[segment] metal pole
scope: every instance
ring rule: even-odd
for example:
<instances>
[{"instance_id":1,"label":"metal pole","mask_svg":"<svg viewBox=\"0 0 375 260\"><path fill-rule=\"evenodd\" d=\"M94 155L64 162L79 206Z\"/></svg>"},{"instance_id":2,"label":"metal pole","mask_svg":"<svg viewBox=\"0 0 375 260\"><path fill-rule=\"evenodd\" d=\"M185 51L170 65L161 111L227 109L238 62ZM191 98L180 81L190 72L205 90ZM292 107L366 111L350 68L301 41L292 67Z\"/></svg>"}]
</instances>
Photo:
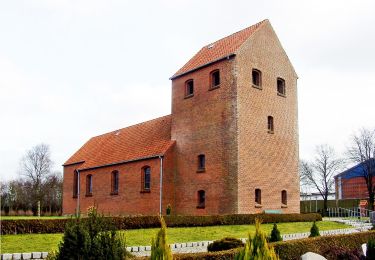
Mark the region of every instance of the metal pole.
<instances>
[{"instance_id":1,"label":"metal pole","mask_svg":"<svg viewBox=\"0 0 375 260\"><path fill-rule=\"evenodd\" d=\"M159 214L162 215L162 196L163 180L163 157L161 156L159 156L160 160L160 203Z\"/></svg>"}]
</instances>

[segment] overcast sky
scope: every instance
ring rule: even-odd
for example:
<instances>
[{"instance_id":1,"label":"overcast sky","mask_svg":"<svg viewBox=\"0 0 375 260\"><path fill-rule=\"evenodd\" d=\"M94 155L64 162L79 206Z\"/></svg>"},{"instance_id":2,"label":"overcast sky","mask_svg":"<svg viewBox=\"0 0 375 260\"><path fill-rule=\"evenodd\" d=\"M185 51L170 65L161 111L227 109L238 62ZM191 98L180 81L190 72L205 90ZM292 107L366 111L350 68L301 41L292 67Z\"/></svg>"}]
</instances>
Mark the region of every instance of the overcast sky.
<instances>
[{"instance_id":1,"label":"overcast sky","mask_svg":"<svg viewBox=\"0 0 375 260\"><path fill-rule=\"evenodd\" d=\"M171 82L169 78L203 46L264 19L269 19L298 74L300 158L311 158L316 145L326 143L334 146L339 153L344 151L351 134L361 127L375 127L375 13L375 1L369 0L260 1L178 0L128 1L124 0L1 0L0 6L0 175L3 180L18 178L19 162L25 151L40 143L50 144L55 169L62 171L62 164L91 137L110 131L170 113Z\"/></svg>"}]
</instances>

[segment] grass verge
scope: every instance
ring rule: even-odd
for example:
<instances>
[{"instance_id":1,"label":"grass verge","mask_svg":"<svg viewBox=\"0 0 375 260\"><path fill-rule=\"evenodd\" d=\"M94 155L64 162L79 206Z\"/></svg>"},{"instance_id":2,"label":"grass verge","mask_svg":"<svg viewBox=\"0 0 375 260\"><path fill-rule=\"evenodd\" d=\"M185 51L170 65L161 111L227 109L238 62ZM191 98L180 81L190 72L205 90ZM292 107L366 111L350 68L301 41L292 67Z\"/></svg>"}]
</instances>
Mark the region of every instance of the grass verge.
<instances>
[{"instance_id":1,"label":"grass verge","mask_svg":"<svg viewBox=\"0 0 375 260\"><path fill-rule=\"evenodd\" d=\"M173 243L193 241L212 240L220 239L229 236L240 238L244 238L248 236L248 232L253 233L255 232L255 225L229 225L227 226L191 227L183 228L168 228L168 242ZM4 235L0 237L1 249L1 253L8 253L46 251L56 250L63 234L23 234L21 235ZM143 229L120 231L125 233L128 246L139 245L150 245L151 238L154 237L158 229L155 228L151 229ZM312 226L312 222L295 222L291 223L278 223L278 227L282 235L283 234L297 233L304 232L308 232ZM328 221L322 221L317 223L320 231L346 228L351 227L344 224ZM268 234L271 232L273 224L263 224L262 229Z\"/></svg>"}]
</instances>

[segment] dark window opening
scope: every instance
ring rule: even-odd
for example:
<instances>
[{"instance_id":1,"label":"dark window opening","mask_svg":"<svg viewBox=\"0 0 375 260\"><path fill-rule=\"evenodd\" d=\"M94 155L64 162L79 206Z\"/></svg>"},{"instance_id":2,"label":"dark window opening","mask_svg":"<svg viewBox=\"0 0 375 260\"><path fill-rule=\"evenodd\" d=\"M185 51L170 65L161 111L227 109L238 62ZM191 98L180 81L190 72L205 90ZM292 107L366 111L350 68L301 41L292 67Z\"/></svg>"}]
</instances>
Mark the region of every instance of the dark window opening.
<instances>
[{"instance_id":1,"label":"dark window opening","mask_svg":"<svg viewBox=\"0 0 375 260\"><path fill-rule=\"evenodd\" d=\"M93 189L92 176L91 174L90 174L86 176L86 196L91 196L92 194Z\"/></svg>"},{"instance_id":2,"label":"dark window opening","mask_svg":"<svg viewBox=\"0 0 375 260\"><path fill-rule=\"evenodd\" d=\"M284 190L282 192L282 204L287 205L287 192L288 191Z\"/></svg>"},{"instance_id":3,"label":"dark window opening","mask_svg":"<svg viewBox=\"0 0 375 260\"><path fill-rule=\"evenodd\" d=\"M117 171L113 171L111 175L111 181L112 185L110 186L112 186L111 193L113 195L117 195L119 191L119 172Z\"/></svg>"},{"instance_id":4,"label":"dark window opening","mask_svg":"<svg viewBox=\"0 0 375 260\"><path fill-rule=\"evenodd\" d=\"M277 93L280 95L285 96L286 92L285 94L285 80L281 78L278 78L277 81Z\"/></svg>"},{"instance_id":5,"label":"dark window opening","mask_svg":"<svg viewBox=\"0 0 375 260\"><path fill-rule=\"evenodd\" d=\"M142 182L143 182L142 185L142 190L145 191L150 191L151 185L151 171L149 166L147 166L143 168L143 172L142 177L143 175Z\"/></svg>"},{"instance_id":6,"label":"dark window opening","mask_svg":"<svg viewBox=\"0 0 375 260\"><path fill-rule=\"evenodd\" d=\"M198 193L198 203L197 208L205 208L205 191L203 190L199 190Z\"/></svg>"},{"instance_id":7,"label":"dark window opening","mask_svg":"<svg viewBox=\"0 0 375 260\"><path fill-rule=\"evenodd\" d=\"M220 74L219 70L215 70L217 71L213 71L211 74L211 88L215 88L219 86L220 84Z\"/></svg>"},{"instance_id":8,"label":"dark window opening","mask_svg":"<svg viewBox=\"0 0 375 260\"><path fill-rule=\"evenodd\" d=\"M260 83L262 83L261 78L261 72L259 70L253 69L252 72L252 81L253 85L260 88L262 84Z\"/></svg>"},{"instance_id":9,"label":"dark window opening","mask_svg":"<svg viewBox=\"0 0 375 260\"><path fill-rule=\"evenodd\" d=\"M268 131L269 133L273 133L274 131L274 121L272 116L268 116Z\"/></svg>"},{"instance_id":10,"label":"dark window opening","mask_svg":"<svg viewBox=\"0 0 375 260\"><path fill-rule=\"evenodd\" d=\"M255 201L257 204L261 204L261 189L256 189L255 192Z\"/></svg>"},{"instance_id":11,"label":"dark window opening","mask_svg":"<svg viewBox=\"0 0 375 260\"><path fill-rule=\"evenodd\" d=\"M198 156L198 171L204 171L205 169L205 156L206 155L202 154Z\"/></svg>"},{"instance_id":12,"label":"dark window opening","mask_svg":"<svg viewBox=\"0 0 375 260\"><path fill-rule=\"evenodd\" d=\"M78 172L76 169L74 172L73 188L73 197L76 198L78 197L78 187L79 189L78 185L79 187L78 181L79 183L78 176Z\"/></svg>"},{"instance_id":13,"label":"dark window opening","mask_svg":"<svg viewBox=\"0 0 375 260\"><path fill-rule=\"evenodd\" d=\"M194 95L194 81L192 80L188 80L187 82L186 80L185 87L185 96L188 97Z\"/></svg>"}]
</instances>

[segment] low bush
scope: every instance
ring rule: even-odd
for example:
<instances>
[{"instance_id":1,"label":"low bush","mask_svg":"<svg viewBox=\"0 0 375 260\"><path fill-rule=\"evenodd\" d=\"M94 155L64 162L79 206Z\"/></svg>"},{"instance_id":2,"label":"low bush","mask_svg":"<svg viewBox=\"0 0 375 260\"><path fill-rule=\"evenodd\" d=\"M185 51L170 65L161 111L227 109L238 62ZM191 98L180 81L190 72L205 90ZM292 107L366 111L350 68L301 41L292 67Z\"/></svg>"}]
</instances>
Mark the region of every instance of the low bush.
<instances>
[{"instance_id":1,"label":"low bush","mask_svg":"<svg viewBox=\"0 0 375 260\"><path fill-rule=\"evenodd\" d=\"M343 253L348 255L351 254L357 254L362 244L367 242L370 238L375 239L375 231L367 231L369 232L364 232L342 235L329 236L310 238L280 242L270 243L273 247L281 260L299 260L300 256L308 252L314 252L320 254L334 257ZM235 255L241 250L237 248L225 251L216 252L200 253L192 254L194 253L182 254L174 254L174 259L187 260L195 259L200 260L206 259L207 260L219 259L221 260L234 259ZM339 258L328 258L329 259L341 259ZM337 248L341 251L339 253Z\"/></svg>"},{"instance_id":2,"label":"low bush","mask_svg":"<svg viewBox=\"0 0 375 260\"><path fill-rule=\"evenodd\" d=\"M263 223L301 222L321 221L322 219L321 215L314 213L309 214L244 214L222 215L200 216L165 216L165 220L168 227L189 227L204 226L227 225L237 225L254 224L256 218L262 219ZM35 219L19 219L15 220L2 220L1 234L15 234L38 233L63 233L65 225L71 220L69 219L47 219L43 220ZM130 229L153 228L160 227L159 216L129 216L127 217L109 217L117 229ZM84 217L81 221L86 221Z\"/></svg>"},{"instance_id":3,"label":"low bush","mask_svg":"<svg viewBox=\"0 0 375 260\"><path fill-rule=\"evenodd\" d=\"M244 246L244 244L240 239L229 237L227 237L222 239L214 241L213 243L209 244L207 248L208 252L213 252L227 250Z\"/></svg>"},{"instance_id":4,"label":"low bush","mask_svg":"<svg viewBox=\"0 0 375 260\"><path fill-rule=\"evenodd\" d=\"M367 259L375 259L375 239L371 238L370 238L367 243L367 247L366 256Z\"/></svg>"}]
</instances>

